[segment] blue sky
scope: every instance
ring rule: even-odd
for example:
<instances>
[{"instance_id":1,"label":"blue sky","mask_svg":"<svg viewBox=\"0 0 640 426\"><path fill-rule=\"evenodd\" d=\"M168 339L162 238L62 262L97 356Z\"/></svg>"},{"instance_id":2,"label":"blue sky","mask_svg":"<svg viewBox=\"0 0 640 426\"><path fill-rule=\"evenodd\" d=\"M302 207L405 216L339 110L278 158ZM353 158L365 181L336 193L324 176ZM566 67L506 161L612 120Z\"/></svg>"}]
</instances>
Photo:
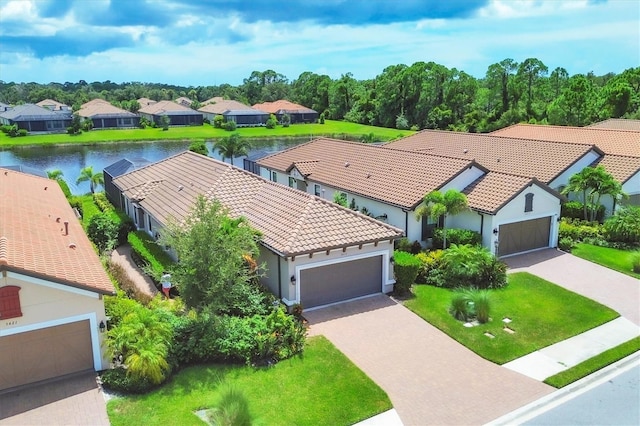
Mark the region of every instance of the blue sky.
<instances>
[{"instance_id":1,"label":"blue sky","mask_svg":"<svg viewBox=\"0 0 640 426\"><path fill-rule=\"evenodd\" d=\"M0 80L22 82L130 81L153 82L190 86L228 84L238 85L254 71L274 70L293 80L306 70L335 78L350 71L356 79L373 78L390 65L432 61L483 78L489 65L510 57L519 62L531 56L540 59L552 70L561 65L571 74L593 72L599 75L640 66L640 0L628 0L259 0L0 0Z\"/></svg>"}]
</instances>

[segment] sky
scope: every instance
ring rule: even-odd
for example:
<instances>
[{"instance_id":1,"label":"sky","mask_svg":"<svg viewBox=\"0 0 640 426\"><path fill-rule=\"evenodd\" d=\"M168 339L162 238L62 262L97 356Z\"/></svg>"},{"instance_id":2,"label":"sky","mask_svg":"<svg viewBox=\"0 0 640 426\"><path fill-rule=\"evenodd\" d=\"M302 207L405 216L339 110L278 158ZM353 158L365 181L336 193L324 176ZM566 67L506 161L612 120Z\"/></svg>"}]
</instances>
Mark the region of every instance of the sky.
<instances>
[{"instance_id":1,"label":"sky","mask_svg":"<svg viewBox=\"0 0 640 426\"><path fill-rule=\"evenodd\" d=\"M431 61L466 72L478 78L483 77L490 65L510 57L519 63L528 58L539 58L551 71L557 67L564 67L570 75L591 72L600 75L640 66L640 0L238 0L0 0L0 80L7 82L75 82L79 81L150 82L187 86L238 85L254 71L274 70L292 81L306 70L336 79L349 72L358 80L374 78L388 66Z\"/></svg>"}]
</instances>

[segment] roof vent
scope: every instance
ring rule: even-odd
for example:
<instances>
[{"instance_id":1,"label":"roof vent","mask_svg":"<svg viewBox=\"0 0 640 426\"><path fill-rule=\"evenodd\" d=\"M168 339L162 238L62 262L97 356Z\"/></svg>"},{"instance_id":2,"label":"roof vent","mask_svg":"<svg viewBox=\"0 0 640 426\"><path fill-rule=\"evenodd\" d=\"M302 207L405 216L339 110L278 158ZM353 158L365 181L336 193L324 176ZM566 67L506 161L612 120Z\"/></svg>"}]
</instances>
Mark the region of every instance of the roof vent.
<instances>
[{"instance_id":1,"label":"roof vent","mask_svg":"<svg viewBox=\"0 0 640 426\"><path fill-rule=\"evenodd\" d=\"M177 189L179 190L177 191L181 191L184 187L181 185L179 185Z\"/></svg>"},{"instance_id":2,"label":"roof vent","mask_svg":"<svg viewBox=\"0 0 640 426\"><path fill-rule=\"evenodd\" d=\"M368 173L366 177L368 178L372 177L371 176L370 172L369 175Z\"/></svg>"},{"instance_id":3,"label":"roof vent","mask_svg":"<svg viewBox=\"0 0 640 426\"><path fill-rule=\"evenodd\" d=\"M46 185L44 188L45 192L48 188Z\"/></svg>"},{"instance_id":4,"label":"roof vent","mask_svg":"<svg viewBox=\"0 0 640 426\"><path fill-rule=\"evenodd\" d=\"M74 243L70 243L68 246L69 248L74 249L76 248L76 244Z\"/></svg>"},{"instance_id":5,"label":"roof vent","mask_svg":"<svg viewBox=\"0 0 640 426\"><path fill-rule=\"evenodd\" d=\"M465 149L462 151L466 154L468 151L468 149Z\"/></svg>"},{"instance_id":6,"label":"roof vent","mask_svg":"<svg viewBox=\"0 0 640 426\"><path fill-rule=\"evenodd\" d=\"M345 167L349 167L350 163L349 162L345 162L344 166L345 164Z\"/></svg>"},{"instance_id":7,"label":"roof vent","mask_svg":"<svg viewBox=\"0 0 640 426\"><path fill-rule=\"evenodd\" d=\"M497 160L498 164L501 160L499 157Z\"/></svg>"}]
</instances>

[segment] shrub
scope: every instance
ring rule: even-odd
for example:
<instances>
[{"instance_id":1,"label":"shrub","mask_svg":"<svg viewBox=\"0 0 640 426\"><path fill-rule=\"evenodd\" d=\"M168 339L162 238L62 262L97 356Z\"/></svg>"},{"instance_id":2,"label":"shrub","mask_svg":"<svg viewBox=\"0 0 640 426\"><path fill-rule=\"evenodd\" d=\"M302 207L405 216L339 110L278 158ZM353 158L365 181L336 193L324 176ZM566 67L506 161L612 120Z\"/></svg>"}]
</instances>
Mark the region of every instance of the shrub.
<instances>
[{"instance_id":1,"label":"shrub","mask_svg":"<svg viewBox=\"0 0 640 426\"><path fill-rule=\"evenodd\" d=\"M633 253L631 257L632 267L633 272L638 273L640 273L640 252L635 252L637 253Z\"/></svg>"},{"instance_id":2,"label":"shrub","mask_svg":"<svg viewBox=\"0 0 640 426\"><path fill-rule=\"evenodd\" d=\"M421 266L420 260L415 256L409 253L402 251L394 251L394 269L396 281L394 289L397 294L402 295L407 294L410 290L411 286L415 281Z\"/></svg>"},{"instance_id":3,"label":"shrub","mask_svg":"<svg viewBox=\"0 0 640 426\"><path fill-rule=\"evenodd\" d=\"M593 241L597 242L603 240L603 228L599 225L597 223L589 222L577 219L570 219L562 218L559 227L559 238L561 239L567 237L577 242L586 241Z\"/></svg>"},{"instance_id":4,"label":"shrub","mask_svg":"<svg viewBox=\"0 0 640 426\"><path fill-rule=\"evenodd\" d=\"M203 117L203 124L211 124L211 122L207 117Z\"/></svg>"},{"instance_id":5,"label":"shrub","mask_svg":"<svg viewBox=\"0 0 640 426\"><path fill-rule=\"evenodd\" d=\"M443 250L432 250L426 253L422 252L417 254L416 257L421 261L421 266L418 275L416 279L416 283L423 284L427 284L429 281L429 276L432 271L438 269L440 266L441 259L443 254Z\"/></svg>"},{"instance_id":6,"label":"shrub","mask_svg":"<svg viewBox=\"0 0 640 426\"><path fill-rule=\"evenodd\" d=\"M237 125L235 121L230 120L225 122L224 122L222 126L226 131L235 131L237 127Z\"/></svg>"},{"instance_id":7,"label":"shrub","mask_svg":"<svg viewBox=\"0 0 640 426\"><path fill-rule=\"evenodd\" d=\"M62 191L67 199L68 201L72 195L71 191L67 183L64 179L60 178L56 179Z\"/></svg>"},{"instance_id":8,"label":"shrub","mask_svg":"<svg viewBox=\"0 0 640 426\"><path fill-rule=\"evenodd\" d=\"M121 366L116 368L104 371L101 375L101 380L104 387L113 391L132 394L142 394L148 392L157 386L150 382L148 379L135 377L127 374L127 370Z\"/></svg>"},{"instance_id":9,"label":"shrub","mask_svg":"<svg viewBox=\"0 0 640 426\"><path fill-rule=\"evenodd\" d=\"M575 246L575 241L570 237L565 237L567 236L560 238L558 242L558 248L563 251L567 252L571 252L571 251Z\"/></svg>"},{"instance_id":10,"label":"shrub","mask_svg":"<svg viewBox=\"0 0 640 426\"><path fill-rule=\"evenodd\" d=\"M291 123L291 118L289 114L283 114L281 121L283 127L289 127Z\"/></svg>"},{"instance_id":11,"label":"shrub","mask_svg":"<svg viewBox=\"0 0 640 426\"><path fill-rule=\"evenodd\" d=\"M449 310L449 313L457 320L466 322L470 317L470 311L469 313L470 304L470 300L466 292L455 292L452 298L451 303Z\"/></svg>"},{"instance_id":12,"label":"shrub","mask_svg":"<svg viewBox=\"0 0 640 426\"><path fill-rule=\"evenodd\" d=\"M68 200L72 208L76 209L79 213L82 218L83 215L83 202L81 198L76 196L71 196Z\"/></svg>"},{"instance_id":13,"label":"shrub","mask_svg":"<svg viewBox=\"0 0 640 426\"><path fill-rule=\"evenodd\" d=\"M448 228L446 232L447 243L449 247L453 244L460 245L481 245L482 241L482 237L478 232L466 229ZM432 247L442 249L443 247L443 236L444 232L443 228L435 228L433 234Z\"/></svg>"},{"instance_id":14,"label":"shrub","mask_svg":"<svg viewBox=\"0 0 640 426\"><path fill-rule=\"evenodd\" d=\"M500 261L484 247L467 245L454 245L444 252L439 270L443 281L442 285L449 288L462 287L479 288L483 289L488 288L500 288L506 286L507 282L506 275L506 264ZM435 276L439 279L438 275Z\"/></svg>"},{"instance_id":15,"label":"shrub","mask_svg":"<svg viewBox=\"0 0 640 426\"><path fill-rule=\"evenodd\" d=\"M402 238L395 240L395 245L394 249L398 251L409 253L411 252L411 244L408 239L409 238L403 237Z\"/></svg>"},{"instance_id":16,"label":"shrub","mask_svg":"<svg viewBox=\"0 0 640 426\"><path fill-rule=\"evenodd\" d=\"M128 233L128 241L132 248L132 251L147 265L150 270L146 271L157 281L164 271L171 270L175 262L171 258L145 231L137 231Z\"/></svg>"},{"instance_id":17,"label":"shrub","mask_svg":"<svg viewBox=\"0 0 640 426\"><path fill-rule=\"evenodd\" d=\"M238 426L249 426L255 423L249 408L248 401L241 391L235 388L231 387L224 392L214 408L208 411L207 416L210 425L223 426L229 425Z\"/></svg>"},{"instance_id":18,"label":"shrub","mask_svg":"<svg viewBox=\"0 0 640 426\"><path fill-rule=\"evenodd\" d=\"M118 224L112 220L110 216L104 213L93 215L89 221L87 228L87 235L96 246L100 252L104 252L111 251L116 245L118 237Z\"/></svg>"},{"instance_id":19,"label":"shrub","mask_svg":"<svg viewBox=\"0 0 640 426\"><path fill-rule=\"evenodd\" d=\"M267 129L273 129L275 128L277 124L277 120L274 114L271 114L269 119L267 120L265 125Z\"/></svg>"},{"instance_id":20,"label":"shrub","mask_svg":"<svg viewBox=\"0 0 640 426\"><path fill-rule=\"evenodd\" d=\"M325 114L323 113L321 113L319 117L319 124L325 124Z\"/></svg>"},{"instance_id":21,"label":"shrub","mask_svg":"<svg viewBox=\"0 0 640 426\"><path fill-rule=\"evenodd\" d=\"M117 326L125 315L141 306L139 302L126 296L123 291L119 291L116 296L108 296L104 298L105 302L105 312L110 318L107 325L109 329ZM120 284L116 279L116 285Z\"/></svg>"},{"instance_id":22,"label":"shrub","mask_svg":"<svg viewBox=\"0 0 640 426\"><path fill-rule=\"evenodd\" d=\"M144 305L146 305L152 300L152 296L143 292L138 288L133 280L129 276L126 271L121 265L107 261L107 269L111 276L117 283L119 288L129 297L139 302Z\"/></svg>"},{"instance_id":23,"label":"shrub","mask_svg":"<svg viewBox=\"0 0 640 426\"><path fill-rule=\"evenodd\" d=\"M488 291L484 290L471 290L471 300L473 304L473 312L476 318L479 323L483 324L488 322L490 318L490 297Z\"/></svg>"},{"instance_id":24,"label":"shrub","mask_svg":"<svg viewBox=\"0 0 640 426\"><path fill-rule=\"evenodd\" d=\"M28 132L26 129L19 129L17 135L19 137L23 137L27 136Z\"/></svg>"},{"instance_id":25,"label":"shrub","mask_svg":"<svg viewBox=\"0 0 640 426\"><path fill-rule=\"evenodd\" d=\"M9 134L9 133L14 126L12 125L1 125L0 128L0 130L2 133Z\"/></svg>"},{"instance_id":26,"label":"shrub","mask_svg":"<svg viewBox=\"0 0 640 426\"><path fill-rule=\"evenodd\" d=\"M113 210L114 210L114 208L107 198L105 193L103 192L97 192L93 194L93 199L95 203L102 212L109 212Z\"/></svg>"},{"instance_id":27,"label":"shrub","mask_svg":"<svg viewBox=\"0 0 640 426\"><path fill-rule=\"evenodd\" d=\"M222 128L224 121L224 117L221 115L216 115L214 118L213 122L213 126L216 128Z\"/></svg>"},{"instance_id":28,"label":"shrub","mask_svg":"<svg viewBox=\"0 0 640 426\"><path fill-rule=\"evenodd\" d=\"M584 206L582 202L576 201L568 201L570 202L563 203L561 207L561 217L582 220L584 220ZM599 205L595 217L598 222L602 222L604 217L605 212L605 208L603 205ZM588 205L587 212L589 218L594 207Z\"/></svg>"},{"instance_id":29,"label":"shrub","mask_svg":"<svg viewBox=\"0 0 640 426\"><path fill-rule=\"evenodd\" d=\"M203 155L207 156L209 153L209 151L204 141L200 140L200 141L192 141L188 149L193 152Z\"/></svg>"},{"instance_id":30,"label":"shrub","mask_svg":"<svg viewBox=\"0 0 640 426\"><path fill-rule=\"evenodd\" d=\"M640 207L632 206L626 206L617 210L615 215L607 219L604 224L604 233L608 241L629 244L636 244L640 243Z\"/></svg>"}]
</instances>

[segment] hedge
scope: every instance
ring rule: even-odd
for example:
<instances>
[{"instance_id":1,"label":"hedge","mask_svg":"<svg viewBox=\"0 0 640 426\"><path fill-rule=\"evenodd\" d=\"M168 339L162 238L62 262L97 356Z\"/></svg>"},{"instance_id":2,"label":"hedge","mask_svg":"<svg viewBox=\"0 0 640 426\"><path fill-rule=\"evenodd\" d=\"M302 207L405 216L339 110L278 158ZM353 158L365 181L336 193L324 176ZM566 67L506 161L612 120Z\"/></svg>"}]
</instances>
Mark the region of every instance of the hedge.
<instances>
[{"instance_id":1,"label":"hedge","mask_svg":"<svg viewBox=\"0 0 640 426\"><path fill-rule=\"evenodd\" d=\"M412 285L415 281L422 265L422 263L415 255L402 251L394 251L394 268L396 280L395 287L395 292L401 295L408 293Z\"/></svg>"},{"instance_id":2,"label":"hedge","mask_svg":"<svg viewBox=\"0 0 640 426\"><path fill-rule=\"evenodd\" d=\"M164 271L171 269L174 263L173 259L144 231L135 231L128 234L128 241L132 248L133 252L151 268L151 275L156 279L162 275Z\"/></svg>"},{"instance_id":3,"label":"hedge","mask_svg":"<svg viewBox=\"0 0 640 426\"><path fill-rule=\"evenodd\" d=\"M466 229L452 228L448 228L446 231L447 247L449 247L453 244L460 245L481 245L482 241L482 238L479 232ZM435 228L433 234L432 247L435 249L443 249L443 240L444 228Z\"/></svg>"},{"instance_id":4,"label":"hedge","mask_svg":"<svg viewBox=\"0 0 640 426\"><path fill-rule=\"evenodd\" d=\"M584 220L584 206L582 202L576 201L570 201L562 204L561 209L561 217ZM596 215L596 220L601 223L604 219L605 212L605 208L603 205L599 205ZM590 215L593 209L590 205L587 209L587 214Z\"/></svg>"}]
</instances>

